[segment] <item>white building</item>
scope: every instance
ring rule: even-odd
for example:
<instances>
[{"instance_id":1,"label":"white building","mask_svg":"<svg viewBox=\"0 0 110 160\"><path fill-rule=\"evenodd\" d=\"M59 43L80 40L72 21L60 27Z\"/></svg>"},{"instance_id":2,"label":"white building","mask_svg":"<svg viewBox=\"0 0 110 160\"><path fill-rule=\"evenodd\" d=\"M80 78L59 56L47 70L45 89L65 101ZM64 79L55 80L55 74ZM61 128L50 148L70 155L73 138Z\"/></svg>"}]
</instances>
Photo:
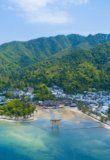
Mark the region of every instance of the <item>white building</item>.
<instances>
[{"instance_id":1,"label":"white building","mask_svg":"<svg viewBox=\"0 0 110 160\"><path fill-rule=\"evenodd\" d=\"M27 94L26 92L25 97L28 97L32 100L34 98L34 94L28 93Z\"/></svg>"},{"instance_id":2,"label":"white building","mask_svg":"<svg viewBox=\"0 0 110 160\"><path fill-rule=\"evenodd\" d=\"M103 114L107 113L108 109L109 111L109 106L104 106L100 107L97 111L98 113L102 113Z\"/></svg>"},{"instance_id":3,"label":"white building","mask_svg":"<svg viewBox=\"0 0 110 160\"><path fill-rule=\"evenodd\" d=\"M2 102L4 100L5 96L0 96L0 102Z\"/></svg>"}]
</instances>

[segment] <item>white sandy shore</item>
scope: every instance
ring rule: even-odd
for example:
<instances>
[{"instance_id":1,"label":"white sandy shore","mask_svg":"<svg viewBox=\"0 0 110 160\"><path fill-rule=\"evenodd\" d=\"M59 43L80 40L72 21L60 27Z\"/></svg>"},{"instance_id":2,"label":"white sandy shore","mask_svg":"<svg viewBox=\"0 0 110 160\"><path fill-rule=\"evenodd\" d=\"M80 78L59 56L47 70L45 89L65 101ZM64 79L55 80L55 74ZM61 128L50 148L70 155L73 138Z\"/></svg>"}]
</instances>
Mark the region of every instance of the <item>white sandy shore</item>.
<instances>
[{"instance_id":1,"label":"white sandy shore","mask_svg":"<svg viewBox=\"0 0 110 160\"><path fill-rule=\"evenodd\" d=\"M49 112L45 112L41 110L36 111L38 112L34 112L34 114L30 117L26 119L21 118L17 119L15 119L15 117L12 118L4 116L0 116L0 121L13 122L27 122L34 121L41 117L44 117L49 116L50 113Z\"/></svg>"},{"instance_id":2,"label":"white sandy shore","mask_svg":"<svg viewBox=\"0 0 110 160\"><path fill-rule=\"evenodd\" d=\"M77 109L79 108L71 108L69 107L68 109L73 112L75 113L79 113L95 121L100 123L102 126L103 127L107 129L110 129L110 126L102 122L101 121L94 118L86 114L85 114L79 110Z\"/></svg>"},{"instance_id":3,"label":"white sandy shore","mask_svg":"<svg viewBox=\"0 0 110 160\"><path fill-rule=\"evenodd\" d=\"M100 126L106 128L106 129L110 129L110 126L106 124L101 122L101 121L94 118L88 115L83 113L82 111L78 110L78 108L64 107L66 108L60 109L52 109L53 113L54 111L55 117L60 118L61 118L74 121L77 117L79 118L83 118L89 121L92 120L97 122L100 123ZM49 109L39 109L37 112L36 111L32 117L30 117L31 119L22 120L18 120L10 119L7 117L5 117L5 119L0 117L0 120L10 122L28 122L37 120L38 118L49 117L50 117L50 112L51 110ZM80 119L79 121L75 121L76 123L80 123Z\"/></svg>"}]
</instances>

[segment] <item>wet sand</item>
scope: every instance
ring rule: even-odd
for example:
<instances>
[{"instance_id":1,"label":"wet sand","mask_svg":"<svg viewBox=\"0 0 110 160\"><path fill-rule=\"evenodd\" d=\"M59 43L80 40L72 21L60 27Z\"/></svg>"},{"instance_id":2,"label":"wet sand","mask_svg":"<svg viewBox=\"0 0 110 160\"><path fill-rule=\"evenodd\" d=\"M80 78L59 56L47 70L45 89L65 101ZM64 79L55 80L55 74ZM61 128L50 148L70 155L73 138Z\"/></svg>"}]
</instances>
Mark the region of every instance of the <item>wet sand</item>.
<instances>
[{"instance_id":1,"label":"wet sand","mask_svg":"<svg viewBox=\"0 0 110 160\"><path fill-rule=\"evenodd\" d=\"M41 113L40 111L42 117L43 116L51 116L49 115L50 111L53 111L56 118L62 119L66 119L71 121L75 121L76 123L80 123L81 118L82 119L84 119L88 121L93 121L98 122L100 127L103 127L107 129L110 129L110 126L106 124L101 122L101 121L94 118L85 114L79 110L78 109L78 108L65 107L61 109L54 109L50 110L48 109L46 110L48 114L44 114L43 112ZM79 120L75 120L77 117Z\"/></svg>"},{"instance_id":2,"label":"wet sand","mask_svg":"<svg viewBox=\"0 0 110 160\"><path fill-rule=\"evenodd\" d=\"M71 121L75 121L76 123L80 123L80 120L83 119L84 119L88 121L94 121L99 123L101 128L102 127L103 127L107 129L110 129L110 126L104 123L100 122L100 120L98 120L92 117L85 114L79 110L77 109L79 108L63 107L65 108L53 109L42 109L40 108L36 113L35 111L33 119L27 119L26 122L34 121L38 119L38 118L49 117L51 118L51 111L53 112L56 118L69 120ZM23 120L15 120L11 119L13 120L9 119L11 120L7 119L3 119L1 118L0 120L10 122L19 122ZM78 120L75 119L78 118ZM23 122L25 122L24 120Z\"/></svg>"},{"instance_id":3,"label":"wet sand","mask_svg":"<svg viewBox=\"0 0 110 160\"><path fill-rule=\"evenodd\" d=\"M100 123L101 126L107 129L110 129L110 126L102 122L101 121L94 118L86 114L85 114L79 110L77 109L79 108L69 108L71 107L67 108L72 112L74 113L78 113L80 116L81 117L89 121L92 120L96 122Z\"/></svg>"}]
</instances>

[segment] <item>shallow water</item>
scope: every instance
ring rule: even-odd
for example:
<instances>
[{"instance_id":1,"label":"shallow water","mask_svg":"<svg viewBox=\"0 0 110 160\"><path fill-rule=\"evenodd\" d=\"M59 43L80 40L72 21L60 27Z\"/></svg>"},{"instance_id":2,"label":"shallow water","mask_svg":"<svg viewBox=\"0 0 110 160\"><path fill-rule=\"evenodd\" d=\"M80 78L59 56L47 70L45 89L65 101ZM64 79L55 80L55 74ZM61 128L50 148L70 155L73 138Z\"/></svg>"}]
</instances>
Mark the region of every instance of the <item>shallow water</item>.
<instances>
[{"instance_id":1,"label":"shallow water","mask_svg":"<svg viewBox=\"0 0 110 160\"><path fill-rule=\"evenodd\" d=\"M87 121L84 119L80 119L80 123L77 123L78 118L73 122L74 121L62 120L60 123L60 128L58 131L56 123L54 126L54 128L52 131L50 120L50 118L40 118L36 121L35 121L27 123L11 123L0 121L0 160L105 160L110 159L110 130L109 130L102 128L92 128L95 127L99 127L101 126L97 123L93 121Z\"/></svg>"}]
</instances>

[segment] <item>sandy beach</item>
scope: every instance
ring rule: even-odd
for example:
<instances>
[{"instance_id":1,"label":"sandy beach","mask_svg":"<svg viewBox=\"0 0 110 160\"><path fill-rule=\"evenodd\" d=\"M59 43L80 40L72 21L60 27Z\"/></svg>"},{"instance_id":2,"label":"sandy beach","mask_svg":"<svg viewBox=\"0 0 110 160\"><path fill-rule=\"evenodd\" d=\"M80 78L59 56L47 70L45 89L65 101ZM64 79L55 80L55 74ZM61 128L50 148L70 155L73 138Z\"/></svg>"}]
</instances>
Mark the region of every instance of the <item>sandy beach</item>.
<instances>
[{"instance_id":1,"label":"sandy beach","mask_svg":"<svg viewBox=\"0 0 110 160\"><path fill-rule=\"evenodd\" d=\"M90 120L91 119L95 121L100 123L102 126L103 127L107 129L110 129L110 126L104 123L99 120L96 119L92 117L87 115L88 114L85 114L79 110L77 109L79 108L69 108L71 107L67 108L72 112L74 113L78 113L87 120Z\"/></svg>"},{"instance_id":2,"label":"sandy beach","mask_svg":"<svg viewBox=\"0 0 110 160\"><path fill-rule=\"evenodd\" d=\"M65 108L53 109L43 109L39 108L37 112L35 112L33 116L26 120L16 120L7 118L3 119L5 118L0 118L1 121L14 122L23 122L21 121L26 122L24 121L28 122L37 120L38 118L49 117L50 117L51 110L53 112L56 118L62 119L66 119L71 121L75 121L76 123L80 123L80 120L83 119L87 120L88 121L94 121L99 123L100 127L103 127L107 129L110 129L110 126L104 123L100 122L100 120L98 120L86 114L85 114L76 107L72 108L73 107L63 107ZM75 119L77 118L80 119L76 121Z\"/></svg>"},{"instance_id":3,"label":"sandy beach","mask_svg":"<svg viewBox=\"0 0 110 160\"><path fill-rule=\"evenodd\" d=\"M73 108L69 107L66 107L62 109L58 109L54 110L55 109L52 110L54 113L56 118L60 118L65 119L72 121L74 121L77 117L79 120L74 122L79 123L80 123L80 119L84 119L88 121L94 121L99 123L100 127L103 127L107 129L110 129L110 126L102 122L101 121L94 118L86 114L85 114L79 110L78 109L77 107ZM50 110L48 110L48 114L49 112Z\"/></svg>"}]
</instances>

